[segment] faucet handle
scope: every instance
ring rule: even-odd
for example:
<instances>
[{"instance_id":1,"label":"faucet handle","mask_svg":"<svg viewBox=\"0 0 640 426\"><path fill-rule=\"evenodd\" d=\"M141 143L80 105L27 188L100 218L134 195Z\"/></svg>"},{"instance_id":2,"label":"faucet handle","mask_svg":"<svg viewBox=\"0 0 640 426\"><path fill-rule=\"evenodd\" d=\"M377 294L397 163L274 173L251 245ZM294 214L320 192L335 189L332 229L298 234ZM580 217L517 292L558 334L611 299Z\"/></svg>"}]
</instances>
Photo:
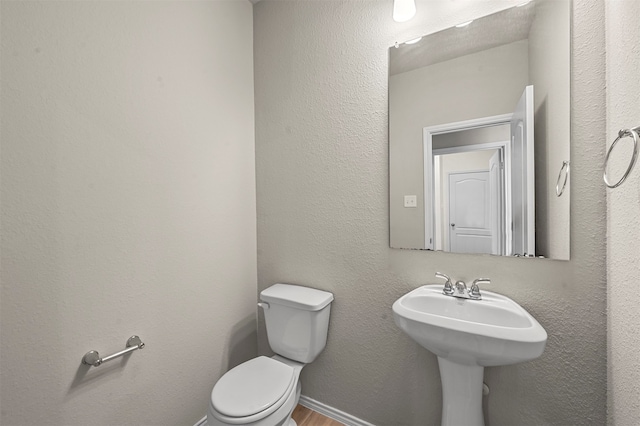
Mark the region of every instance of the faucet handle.
<instances>
[{"instance_id":1,"label":"faucet handle","mask_svg":"<svg viewBox=\"0 0 640 426\"><path fill-rule=\"evenodd\" d=\"M446 280L443 291L443 294L448 295L453 295L454 292L453 285L449 276L440 272L436 272L435 274L436 278L438 278Z\"/></svg>"},{"instance_id":2,"label":"faucet handle","mask_svg":"<svg viewBox=\"0 0 640 426\"><path fill-rule=\"evenodd\" d=\"M469 290L469 297L472 299L477 300L481 300L481 295L479 287L479 284L490 284L490 279L484 278L478 278L473 281L471 286Z\"/></svg>"}]
</instances>

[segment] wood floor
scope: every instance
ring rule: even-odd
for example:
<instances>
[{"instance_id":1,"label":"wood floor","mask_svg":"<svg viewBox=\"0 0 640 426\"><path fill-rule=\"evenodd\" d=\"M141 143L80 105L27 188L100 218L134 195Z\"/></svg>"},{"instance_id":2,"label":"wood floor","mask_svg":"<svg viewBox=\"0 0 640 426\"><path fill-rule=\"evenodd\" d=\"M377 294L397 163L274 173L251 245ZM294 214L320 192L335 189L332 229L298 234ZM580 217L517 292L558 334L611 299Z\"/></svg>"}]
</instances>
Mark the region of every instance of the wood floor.
<instances>
[{"instance_id":1,"label":"wood floor","mask_svg":"<svg viewBox=\"0 0 640 426\"><path fill-rule=\"evenodd\" d=\"M292 413L292 417L296 422L298 426L343 426L343 424L335 420L329 418L323 415L303 406L298 404Z\"/></svg>"}]
</instances>

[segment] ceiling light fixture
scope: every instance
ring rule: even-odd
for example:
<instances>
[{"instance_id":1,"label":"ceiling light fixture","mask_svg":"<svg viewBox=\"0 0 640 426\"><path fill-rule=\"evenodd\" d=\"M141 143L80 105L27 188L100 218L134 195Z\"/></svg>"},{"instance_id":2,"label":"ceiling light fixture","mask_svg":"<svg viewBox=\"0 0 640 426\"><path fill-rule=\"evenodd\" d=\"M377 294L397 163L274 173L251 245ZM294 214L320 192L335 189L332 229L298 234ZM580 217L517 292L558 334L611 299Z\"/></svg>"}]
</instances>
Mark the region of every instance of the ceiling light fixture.
<instances>
[{"instance_id":1,"label":"ceiling light fixture","mask_svg":"<svg viewBox=\"0 0 640 426\"><path fill-rule=\"evenodd\" d=\"M394 0L393 11L393 17L394 21L399 22L405 22L409 20L414 17L416 13L416 9L415 0Z\"/></svg>"}]
</instances>

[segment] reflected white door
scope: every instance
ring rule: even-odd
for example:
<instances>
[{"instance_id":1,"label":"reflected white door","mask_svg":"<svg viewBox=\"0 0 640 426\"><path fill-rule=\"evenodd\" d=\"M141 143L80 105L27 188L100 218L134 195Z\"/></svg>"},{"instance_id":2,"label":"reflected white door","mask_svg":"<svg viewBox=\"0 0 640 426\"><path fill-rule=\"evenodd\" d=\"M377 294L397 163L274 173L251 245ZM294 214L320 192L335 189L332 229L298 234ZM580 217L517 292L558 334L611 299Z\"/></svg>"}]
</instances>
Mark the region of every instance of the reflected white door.
<instances>
[{"instance_id":1,"label":"reflected white door","mask_svg":"<svg viewBox=\"0 0 640 426\"><path fill-rule=\"evenodd\" d=\"M449 221L450 251L458 253L492 253L492 244L489 172L485 171L475 172L453 173L449 174Z\"/></svg>"},{"instance_id":2,"label":"reflected white door","mask_svg":"<svg viewBox=\"0 0 640 426\"><path fill-rule=\"evenodd\" d=\"M511 187L512 211L511 222L513 247L511 254L535 254L535 197L534 174L534 106L533 100L534 93L533 86L527 86L515 109L511 123L511 152L512 158L511 167L512 183Z\"/></svg>"}]
</instances>

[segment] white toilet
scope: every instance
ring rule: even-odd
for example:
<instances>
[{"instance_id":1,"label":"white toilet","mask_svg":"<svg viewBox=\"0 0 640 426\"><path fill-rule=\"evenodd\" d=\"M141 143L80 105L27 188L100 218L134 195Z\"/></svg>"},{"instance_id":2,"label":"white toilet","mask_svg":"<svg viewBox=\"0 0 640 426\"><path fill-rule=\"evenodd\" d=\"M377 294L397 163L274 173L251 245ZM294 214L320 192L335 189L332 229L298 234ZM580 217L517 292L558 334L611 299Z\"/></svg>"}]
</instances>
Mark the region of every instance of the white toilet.
<instances>
[{"instance_id":1,"label":"white toilet","mask_svg":"<svg viewBox=\"0 0 640 426\"><path fill-rule=\"evenodd\" d=\"M261 292L259 306L264 309L265 320L268 339L271 349L277 354L271 358L260 356L235 367L222 376L212 390L207 419L207 425L295 426L296 424L291 415L299 400L301 389L299 376L303 367L314 360L324 348L326 344L331 303L333 299L333 294L325 291L289 284L276 284Z\"/></svg>"}]
</instances>

